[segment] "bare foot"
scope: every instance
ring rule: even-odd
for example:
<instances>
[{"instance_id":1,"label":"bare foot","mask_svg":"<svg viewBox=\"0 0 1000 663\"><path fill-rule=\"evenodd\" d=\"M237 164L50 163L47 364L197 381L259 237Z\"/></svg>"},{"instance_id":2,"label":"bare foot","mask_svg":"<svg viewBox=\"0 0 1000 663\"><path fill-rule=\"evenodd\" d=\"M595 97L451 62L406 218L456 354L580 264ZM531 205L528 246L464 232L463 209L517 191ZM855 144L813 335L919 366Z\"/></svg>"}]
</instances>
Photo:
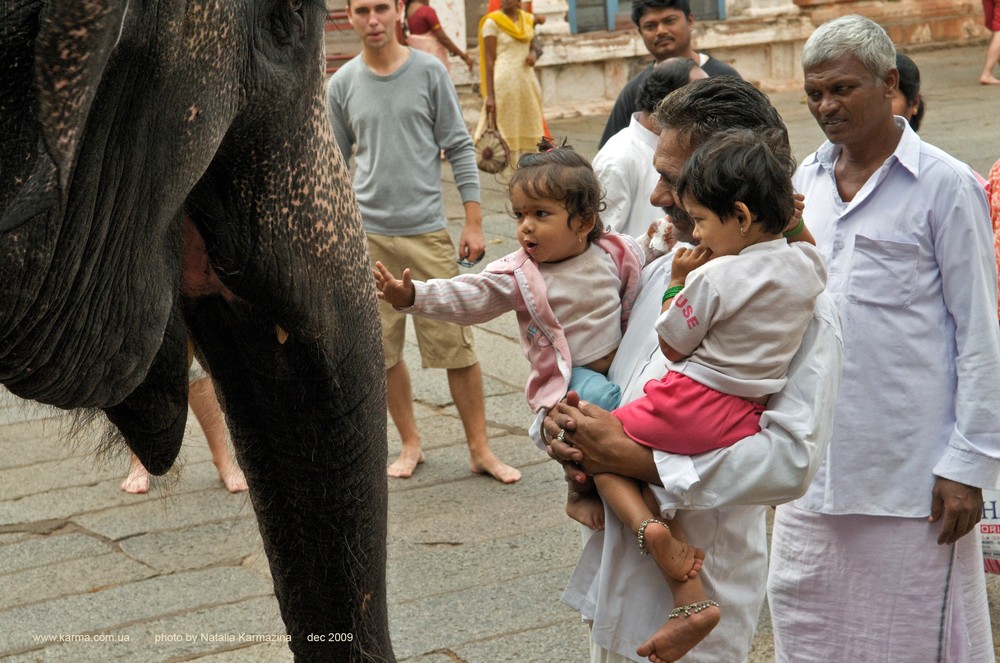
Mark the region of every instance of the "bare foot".
<instances>
[{"instance_id":1,"label":"bare foot","mask_svg":"<svg viewBox=\"0 0 1000 663\"><path fill-rule=\"evenodd\" d=\"M569 517L595 531L603 531L605 526L604 520L605 512L603 502L596 493L581 493L570 490L567 497L566 512Z\"/></svg>"},{"instance_id":2,"label":"bare foot","mask_svg":"<svg viewBox=\"0 0 1000 663\"><path fill-rule=\"evenodd\" d=\"M130 465L129 473L123 481L120 486L121 491L131 494L143 494L148 493L150 482L149 474L146 469L142 466L137 457L133 455Z\"/></svg>"},{"instance_id":3,"label":"bare foot","mask_svg":"<svg viewBox=\"0 0 1000 663\"><path fill-rule=\"evenodd\" d=\"M396 460L387 469L387 473L390 477L401 478L408 478L412 476L418 464L424 463L425 459L422 450L418 447L414 449L404 446Z\"/></svg>"},{"instance_id":4,"label":"bare foot","mask_svg":"<svg viewBox=\"0 0 1000 663\"><path fill-rule=\"evenodd\" d=\"M669 620L648 640L637 649L636 653L641 656L647 656L650 663L670 663L681 658L710 633L719 622L721 615L720 609L714 605L687 617L683 616Z\"/></svg>"},{"instance_id":5,"label":"bare foot","mask_svg":"<svg viewBox=\"0 0 1000 663\"><path fill-rule=\"evenodd\" d=\"M230 462L227 467L217 467L219 477L229 493L238 493L248 491L248 485L243 471L234 463Z\"/></svg>"},{"instance_id":6,"label":"bare foot","mask_svg":"<svg viewBox=\"0 0 1000 663\"><path fill-rule=\"evenodd\" d=\"M477 454L471 452L472 456L470 460L470 468L473 473L480 474L487 474L499 481L505 484L515 483L521 479L521 472L517 469L508 465L499 459L491 450L487 449L485 452L481 452Z\"/></svg>"},{"instance_id":7,"label":"bare foot","mask_svg":"<svg viewBox=\"0 0 1000 663\"><path fill-rule=\"evenodd\" d=\"M657 522L653 522L646 526L644 534L644 545L663 573L672 579L682 582L695 577L700 570L704 560L704 551L682 542L673 537L668 528Z\"/></svg>"},{"instance_id":8,"label":"bare foot","mask_svg":"<svg viewBox=\"0 0 1000 663\"><path fill-rule=\"evenodd\" d=\"M982 75L979 80L980 84L985 85L1000 85L1000 79L995 78L991 75Z\"/></svg>"}]
</instances>

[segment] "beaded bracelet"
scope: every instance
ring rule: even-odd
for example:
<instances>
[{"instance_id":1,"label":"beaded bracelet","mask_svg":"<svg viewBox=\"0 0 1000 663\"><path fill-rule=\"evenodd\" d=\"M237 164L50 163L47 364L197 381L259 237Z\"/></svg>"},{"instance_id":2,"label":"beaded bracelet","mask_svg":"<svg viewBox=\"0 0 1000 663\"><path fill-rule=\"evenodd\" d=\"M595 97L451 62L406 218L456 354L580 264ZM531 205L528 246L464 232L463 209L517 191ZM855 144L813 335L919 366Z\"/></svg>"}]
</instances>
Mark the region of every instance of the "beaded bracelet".
<instances>
[{"instance_id":1,"label":"beaded bracelet","mask_svg":"<svg viewBox=\"0 0 1000 663\"><path fill-rule=\"evenodd\" d=\"M804 218L801 218L798 224L791 230L783 233L783 237L787 239L793 238L801 234L805 229L805 225Z\"/></svg>"},{"instance_id":2,"label":"beaded bracelet","mask_svg":"<svg viewBox=\"0 0 1000 663\"><path fill-rule=\"evenodd\" d=\"M666 303L666 301L673 298L683 290L684 286L680 285L680 286L675 285L668 288L666 290L661 301L661 304Z\"/></svg>"}]
</instances>

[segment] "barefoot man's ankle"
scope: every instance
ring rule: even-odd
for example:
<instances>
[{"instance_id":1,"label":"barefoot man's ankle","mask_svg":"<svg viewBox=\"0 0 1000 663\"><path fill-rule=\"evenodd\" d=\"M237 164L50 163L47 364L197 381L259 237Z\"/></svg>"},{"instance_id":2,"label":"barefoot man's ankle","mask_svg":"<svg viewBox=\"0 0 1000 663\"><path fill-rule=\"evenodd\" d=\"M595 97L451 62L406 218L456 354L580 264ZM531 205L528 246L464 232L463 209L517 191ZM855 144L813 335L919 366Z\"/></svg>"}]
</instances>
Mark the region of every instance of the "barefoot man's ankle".
<instances>
[{"instance_id":1,"label":"barefoot man's ankle","mask_svg":"<svg viewBox=\"0 0 1000 663\"><path fill-rule=\"evenodd\" d=\"M396 478L408 478L412 476L418 465L424 463L425 459L423 452L419 445L413 446L404 445L398 457L387 469L388 476Z\"/></svg>"},{"instance_id":2,"label":"barefoot man's ankle","mask_svg":"<svg viewBox=\"0 0 1000 663\"><path fill-rule=\"evenodd\" d=\"M488 447L484 449L474 450L470 448L470 468L473 473L480 474L486 474L505 484L515 483L521 479L521 471L503 462Z\"/></svg>"}]
</instances>

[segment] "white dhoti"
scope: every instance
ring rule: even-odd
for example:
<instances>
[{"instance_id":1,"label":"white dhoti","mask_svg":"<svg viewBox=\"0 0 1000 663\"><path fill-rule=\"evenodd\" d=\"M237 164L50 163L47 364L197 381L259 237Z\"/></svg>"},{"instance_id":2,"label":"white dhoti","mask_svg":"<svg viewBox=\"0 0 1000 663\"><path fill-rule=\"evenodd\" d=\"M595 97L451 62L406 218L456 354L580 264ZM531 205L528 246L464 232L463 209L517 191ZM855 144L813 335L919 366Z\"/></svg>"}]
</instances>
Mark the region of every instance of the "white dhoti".
<instances>
[{"instance_id":1,"label":"white dhoti","mask_svg":"<svg viewBox=\"0 0 1000 663\"><path fill-rule=\"evenodd\" d=\"M774 632L776 661L802 663L840 661L900 663L982 663L995 661L978 529L948 547L936 544L941 523L929 523L924 519L861 515L826 515L786 505L778 507L774 522L768 592Z\"/></svg>"},{"instance_id":2,"label":"white dhoti","mask_svg":"<svg viewBox=\"0 0 1000 663\"><path fill-rule=\"evenodd\" d=\"M597 645L591 639L590 644L590 663L631 663L632 659L628 658L616 653L608 651Z\"/></svg>"},{"instance_id":3,"label":"white dhoti","mask_svg":"<svg viewBox=\"0 0 1000 663\"><path fill-rule=\"evenodd\" d=\"M580 611L584 618L591 621L592 661L611 663L622 660L645 661L634 650L666 623L673 602L666 582L652 558L639 556L637 537L626 528L610 509L605 508L606 530L591 536L586 542L580 559L562 599L564 603ZM736 663L746 660L764 599L764 586L767 573L767 557L765 519L766 506L734 506L702 511L678 511L675 517L683 526L690 544L705 550L705 560L700 575L708 597L720 602L721 619L716 628L683 659L687 663Z\"/></svg>"}]
</instances>

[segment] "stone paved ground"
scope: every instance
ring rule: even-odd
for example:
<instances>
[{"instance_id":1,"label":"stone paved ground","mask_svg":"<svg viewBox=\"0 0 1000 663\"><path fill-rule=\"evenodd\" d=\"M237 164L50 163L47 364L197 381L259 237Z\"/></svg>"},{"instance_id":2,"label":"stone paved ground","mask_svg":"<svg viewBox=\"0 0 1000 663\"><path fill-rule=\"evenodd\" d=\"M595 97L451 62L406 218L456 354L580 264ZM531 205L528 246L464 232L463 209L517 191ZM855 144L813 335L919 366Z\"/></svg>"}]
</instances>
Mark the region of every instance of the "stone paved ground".
<instances>
[{"instance_id":1,"label":"stone paved ground","mask_svg":"<svg viewBox=\"0 0 1000 663\"><path fill-rule=\"evenodd\" d=\"M94 455L99 431L87 428L66 440L67 418L48 408L27 406L0 391L0 623L0 658L14 662L201 661L208 663L291 661L285 645L240 641L246 634L278 636L283 632L251 510L244 496L226 494L217 480L205 442L194 424L183 447L180 469L159 482L149 496L124 496L117 489L128 463L124 455ZM469 473L464 442L442 372L422 371L412 344L408 351L428 459L414 479L390 483L388 577L393 640L398 658L422 663L586 661L586 634L576 615L557 602L578 552L578 533L562 513L564 490L560 472L524 439L529 418L521 394L527 370L517 346L515 322L506 316L479 328L477 341L484 369L490 434L496 452L524 472L522 483L507 487ZM925 79L929 109L923 136L985 172L1000 152L1000 90L975 85L981 54L977 47L914 54ZM498 257L516 246L500 184L484 177L485 222L491 257ZM822 138L797 93L775 95L774 101L788 124L797 156L805 156ZM551 129L591 157L604 122L599 117L552 120ZM766 609L750 661L773 661ZM989 589L995 624L1000 624L1000 577L992 577ZM449 185L448 214L461 210ZM398 450L398 438L390 431L390 454Z\"/></svg>"}]
</instances>

